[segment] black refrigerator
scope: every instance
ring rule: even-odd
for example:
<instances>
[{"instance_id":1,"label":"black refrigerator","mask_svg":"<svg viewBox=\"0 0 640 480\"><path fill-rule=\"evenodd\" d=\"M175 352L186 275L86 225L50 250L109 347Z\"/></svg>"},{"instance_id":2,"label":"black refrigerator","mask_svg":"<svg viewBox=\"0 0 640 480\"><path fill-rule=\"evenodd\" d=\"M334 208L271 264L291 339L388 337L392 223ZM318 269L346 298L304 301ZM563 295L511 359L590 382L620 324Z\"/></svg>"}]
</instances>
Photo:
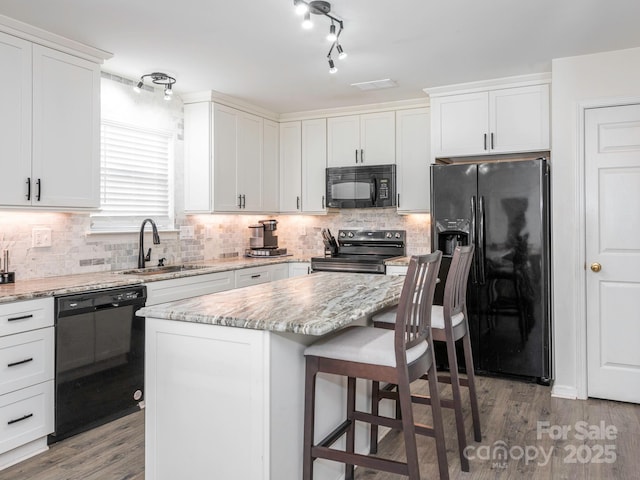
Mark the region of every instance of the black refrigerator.
<instances>
[{"instance_id":1,"label":"black refrigerator","mask_svg":"<svg viewBox=\"0 0 640 480\"><path fill-rule=\"evenodd\" d=\"M543 384L549 384L551 377L550 271L549 194L549 168L545 158L532 160L436 165L431 166L432 249L443 251L440 279L446 278L453 251L457 245L475 244L475 252L468 283L467 300L472 347L476 372L534 379ZM442 300L444 282L440 282L436 291L434 303ZM437 351L439 364L446 363L446 356Z\"/></svg>"}]
</instances>

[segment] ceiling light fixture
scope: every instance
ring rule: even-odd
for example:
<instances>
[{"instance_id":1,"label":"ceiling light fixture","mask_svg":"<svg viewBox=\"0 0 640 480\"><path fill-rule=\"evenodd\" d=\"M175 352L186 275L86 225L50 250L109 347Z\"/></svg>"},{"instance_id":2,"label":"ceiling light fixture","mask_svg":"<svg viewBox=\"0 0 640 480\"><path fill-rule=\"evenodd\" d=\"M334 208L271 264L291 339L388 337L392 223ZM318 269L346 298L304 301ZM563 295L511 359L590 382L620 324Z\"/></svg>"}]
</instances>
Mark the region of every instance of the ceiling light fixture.
<instances>
[{"instance_id":1,"label":"ceiling light fixture","mask_svg":"<svg viewBox=\"0 0 640 480\"><path fill-rule=\"evenodd\" d=\"M336 29L334 23L332 22L329 33L327 36L327 40L333 42L334 42L337 40Z\"/></svg>"},{"instance_id":2,"label":"ceiling light fixture","mask_svg":"<svg viewBox=\"0 0 640 480\"><path fill-rule=\"evenodd\" d=\"M139 81L134 88L134 91L140 92L144 84L144 79L147 77L151 78L152 84L163 85L164 87L164 96L165 100L171 100L173 93L172 86L176 83L176 79L164 73L158 72L147 74L141 76Z\"/></svg>"},{"instance_id":3,"label":"ceiling light fixture","mask_svg":"<svg viewBox=\"0 0 640 480\"><path fill-rule=\"evenodd\" d=\"M302 23L302 27L305 29L310 29L313 27L313 23L311 20L309 11L307 11L304 15L304 19Z\"/></svg>"},{"instance_id":4,"label":"ceiling light fixture","mask_svg":"<svg viewBox=\"0 0 640 480\"><path fill-rule=\"evenodd\" d=\"M302 24L303 28L308 29L312 28L313 24L311 20L311 14L318 15L322 15L328 18L331 22L329 33L326 38L332 43L327 56L330 68L330 73L334 73L338 71L333 61L332 56L334 48L337 50L339 59L343 59L347 56L342 47L338 42L340 36L344 28L343 21L337 18L331 14L331 3L321 0L315 0L308 2L304 0L293 0L294 6L297 14L304 14L304 20Z\"/></svg>"}]
</instances>

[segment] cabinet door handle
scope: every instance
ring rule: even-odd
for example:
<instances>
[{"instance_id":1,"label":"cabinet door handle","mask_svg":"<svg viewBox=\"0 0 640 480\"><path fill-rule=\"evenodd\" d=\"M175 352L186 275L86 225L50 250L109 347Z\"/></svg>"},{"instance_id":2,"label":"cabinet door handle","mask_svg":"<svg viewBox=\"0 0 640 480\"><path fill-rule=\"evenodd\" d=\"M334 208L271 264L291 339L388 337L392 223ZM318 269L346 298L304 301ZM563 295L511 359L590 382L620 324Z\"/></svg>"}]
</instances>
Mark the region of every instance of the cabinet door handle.
<instances>
[{"instance_id":1,"label":"cabinet door handle","mask_svg":"<svg viewBox=\"0 0 640 480\"><path fill-rule=\"evenodd\" d=\"M31 179L29 176L26 181L27 187L27 191L26 198L29 202L31 199Z\"/></svg>"},{"instance_id":2,"label":"cabinet door handle","mask_svg":"<svg viewBox=\"0 0 640 480\"><path fill-rule=\"evenodd\" d=\"M322 199L322 203L321 201L322 209L325 209L325 197L323 194Z\"/></svg>"},{"instance_id":3,"label":"cabinet door handle","mask_svg":"<svg viewBox=\"0 0 640 480\"><path fill-rule=\"evenodd\" d=\"M246 198L245 194L242 194L242 208L245 209L246 207Z\"/></svg>"},{"instance_id":4,"label":"cabinet door handle","mask_svg":"<svg viewBox=\"0 0 640 480\"><path fill-rule=\"evenodd\" d=\"M296 207L299 211L300 207L300 198L298 195L296 198Z\"/></svg>"},{"instance_id":5,"label":"cabinet door handle","mask_svg":"<svg viewBox=\"0 0 640 480\"><path fill-rule=\"evenodd\" d=\"M494 133L491 133L490 136L490 142L491 148L493 151L494 147Z\"/></svg>"},{"instance_id":6,"label":"cabinet door handle","mask_svg":"<svg viewBox=\"0 0 640 480\"><path fill-rule=\"evenodd\" d=\"M358 161L358 151L356 148L355 153L355 162L357 165Z\"/></svg>"},{"instance_id":7,"label":"cabinet door handle","mask_svg":"<svg viewBox=\"0 0 640 480\"><path fill-rule=\"evenodd\" d=\"M33 414L31 413L26 415L25 415L22 417L17 419L9 420L7 423L7 425L11 425L27 419L33 417Z\"/></svg>"},{"instance_id":8,"label":"cabinet door handle","mask_svg":"<svg viewBox=\"0 0 640 480\"><path fill-rule=\"evenodd\" d=\"M397 197L397 206L399 209L400 205L400 195L398 192Z\"/></svg>"},{"instance_id":9,"label":"cabinet door handle","mask_svg":"<svg viewBox=\"0 0 640 480\"><path fill-rule=\"evenodd\" d=\"M484 137L484 142L483 140L484 146L484 150L487 150L487 135L485 132Z\"/></svg>"},{"instance_id":10,"label":"cabinet door handle","mask_svg":"<svg viewBox=\"0 0 640 480\"><path fill-rule=\"evenodd\" d=\"M363 149L360 149L360 162L363 163L364 163Z\"/></svg>"},{"instance_id":11,"label":"cabinet door handle","mask_svg":"<svg viewBox=\"0 0 640 480\"><path fill-rule=\"evenodd\" d=\"M27 314L29 315L24 315L16 317L8 318L7 321L9 322L23 320L31 318L33 318L33 314Z\"/></svg>"},{"instance_id":12,"label":"cabinet door handle","mask_svg":"<svg viewBox=\"0 0 640 480\"><path fill-rule=\"evenodd\" d=\"M37 191L36 200L39 201L41 200L41 179L37 179L36 183L37 187Z\"/></svg>"},{"instance_id":13,"label":"cabinet door handle","mask_svg":"<svg viewBox=\"0 0 640 480\"><path fill-rule=\"evenodd\" d=\"M242 196L240 193L238 196L238 208L242 208Z\"/></svg>"},{"instance_id":14,"label":"cabinet door handle","mask_svg":"<svg viewBox=\"0 0 640 480\"><path fill-rule=\"evenodd\" d=\"M28 358L23 360L15 362L14 362L7 364L7 367L12 367L27 363L33 361L33 358Z\"/></svg>"}]
</instances>

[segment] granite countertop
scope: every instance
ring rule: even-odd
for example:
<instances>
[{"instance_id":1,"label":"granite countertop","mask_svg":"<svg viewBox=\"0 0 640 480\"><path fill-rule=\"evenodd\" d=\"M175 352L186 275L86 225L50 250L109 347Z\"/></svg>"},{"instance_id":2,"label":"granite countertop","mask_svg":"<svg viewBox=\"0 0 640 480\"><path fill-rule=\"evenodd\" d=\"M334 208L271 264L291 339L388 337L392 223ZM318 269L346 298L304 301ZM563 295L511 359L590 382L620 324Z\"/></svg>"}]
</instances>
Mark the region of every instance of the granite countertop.
<instances>
[{"instance_id":1,"label":"granite countertop","mask_svg":"<svg viewBox=\"0 0 640 480\"><path fill-rule=\"evenodd\" d=\"M150 275L143 275L134 273L128 274L122 273L129 270L70 275L49 277L22 281L18 279L14 284L0 284L0 303L4 303L52 296L83 292L91 290L123 286L205 274L280 263L308 262L310 258L304 258L293 256L285 256L274 258L258 258L238 257L227 259L204 261L190 264L201 268Z\"/></svg>"},{"instance_id":2,"label":"granite countertop","mask_svg":"<svg viewBox=\"0 0 640 480\"><path fill-rule=\"evenodd\" d=\"M272 282L143 308L137 313L143 316L163 319L282 332L290 332L317 336L326 334L372 314L379 310L397 305L405 277L369 274L334 272L317 272L312 275L296 277Z\"/></svg>"}]
</instances>

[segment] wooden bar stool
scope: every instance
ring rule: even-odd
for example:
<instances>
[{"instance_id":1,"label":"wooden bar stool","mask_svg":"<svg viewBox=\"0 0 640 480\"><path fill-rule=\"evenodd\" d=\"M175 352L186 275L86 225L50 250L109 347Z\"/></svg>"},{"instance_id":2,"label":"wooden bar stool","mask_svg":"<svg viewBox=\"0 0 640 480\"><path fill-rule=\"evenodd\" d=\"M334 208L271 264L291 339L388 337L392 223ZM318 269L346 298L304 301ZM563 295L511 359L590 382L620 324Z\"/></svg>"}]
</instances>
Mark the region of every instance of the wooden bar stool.
<instances>
[{"instance_id":1,"label":"wooden bar stool","mask_svg":"<svg viewBox=\"0 0 640 480\"><path fill-rule=\"evenodd\" d=\"M345 464L345 479L353 479L355 465L408 476L412 480L421 480L417 453L416 433L435 437L440 479L449 479L443 428L437 385L437 375L430 331L430 318L434 290L442 252L438 252L411 258L398 306L394 331L369 327L350 327L327 339L322 339L305 350L306 363L303 465L303 480L313 480L313 463L316 458L323 458ZM321 372L348 377L346 420L324 439L314 445L315 398L316 376ZM386 459L376 456L355 453L355 421L360 421L402 430L406 449L406 463ZM398 396L402 419L386 418L355 410L355 392L356 378L398 384ZM428 373L433 419L433 427L414 423L410 387L411 382L422 377ZM344 451L329 447L346 433L346 447Z\"/></svg>"},{"instance_id":2,"label":"wooden bar stool","mask_svg":"<svg viewBox=\"0 0 640 480\"><path fill-rule=\"evenodd\" d=\"M475 441L482 441L471 346L466 305L466 295L468 278L474 250L473 246L458 247L455 249L445 286L443 306L432 306L431 327L433 341L441 341L446 343L450 374L438 374L438 382L450 383L452 387L453 399L438 399L442 406L454 409L455 415L460 459L462 471L469 472L468 458L464 454L466 446L466 437L461 397L461 386L468 386ZM381 389L374 381L372 395L372 414L377 414L380 400L384 398L397 399L394 384L390 383ZM373 317L374 327L391 329L395 328L395 316L393 310ZM462 339L463 345L467 378L460 378L455 343ZM427 404L433 400L433 389L429 387L431 397L423 395L413 395L412 400L417 403ZM377 446L377 426L371 426L371 452L375 453Z\"/></svg>"}]
</instances>

